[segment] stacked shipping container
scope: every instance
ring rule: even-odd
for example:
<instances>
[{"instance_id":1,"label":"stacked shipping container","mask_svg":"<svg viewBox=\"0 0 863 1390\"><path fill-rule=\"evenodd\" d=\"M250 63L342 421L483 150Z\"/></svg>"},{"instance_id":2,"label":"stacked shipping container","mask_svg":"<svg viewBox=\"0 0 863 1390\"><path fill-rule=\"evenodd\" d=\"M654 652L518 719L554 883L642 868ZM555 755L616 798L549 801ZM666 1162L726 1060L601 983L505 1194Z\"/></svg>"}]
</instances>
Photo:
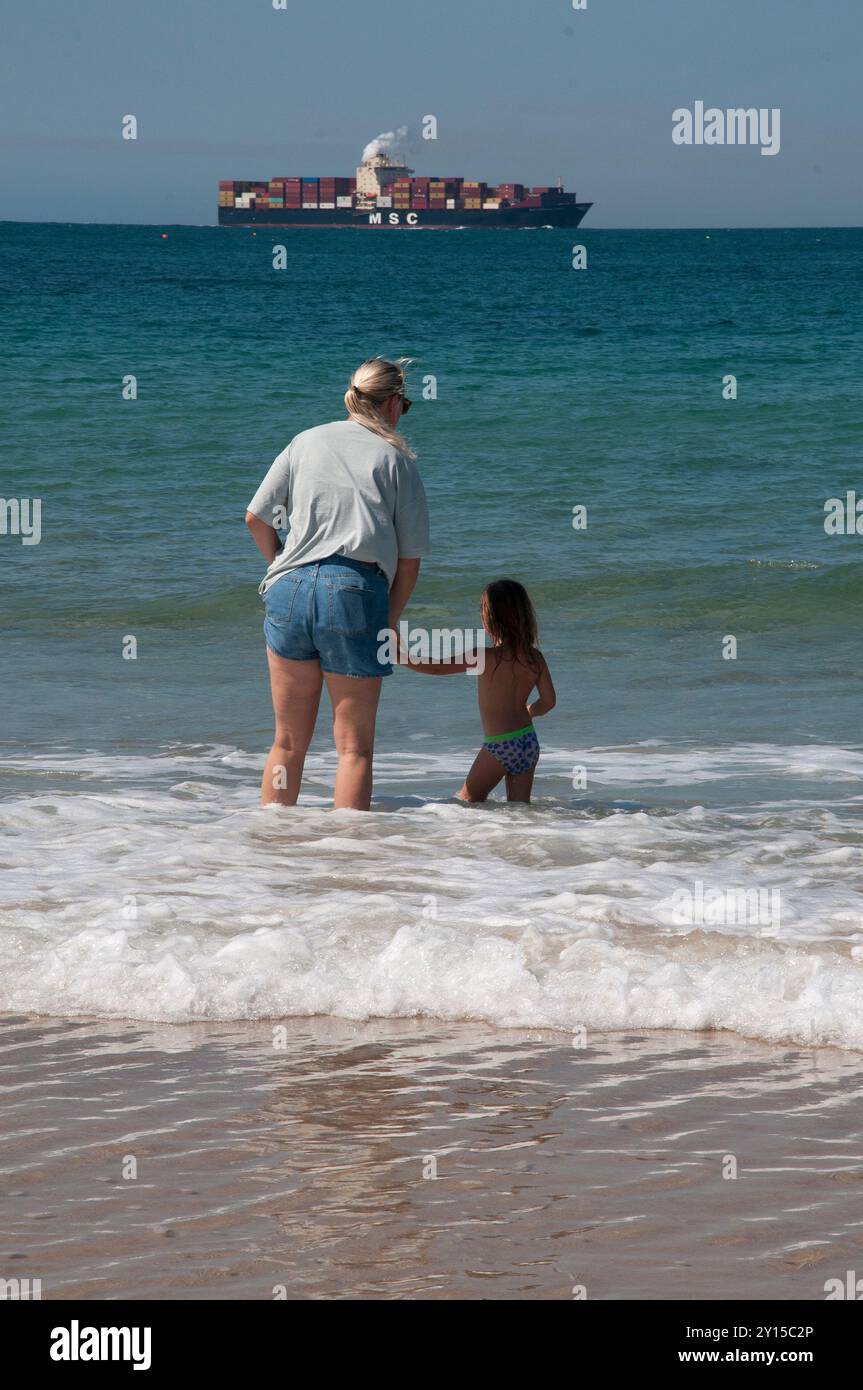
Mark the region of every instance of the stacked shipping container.
<instances>
[{"instance_id":1,"label":"stacked shipping container","mask_svg":"<svg viewBox=\"0 0 863 1390\"><path fill-rule=\"evenodd\" d=\"M433 209L446 209L446 180L434 179L429 181L429 206Z\"/></svg>"},{"instance_id":2,"label":"stacked shipping container","mask_svg":"<svg viewBox=\"0 0 863 1390\"><path fill-rule=\"evenodd\" d=\"M498 186L497 193L501 200L505 199L511 203L521 201L524 197L525 193L525 189L524 185L518 184L502 184Z\"/></svg>"},{"instance_id":3,"label":"stacked shipping container","mask_svg":"<svg viewBox=\"0 0 863 1390\"><path fill-rule=\"evenodd\" d=\"M464 207L468 209L480 209L487 190L487 184L472 180L462 182L461 189Z\"/></svg>"},{"instance_id":4,"label":"stacked shipping container","mask_svg":"<svg viewBox=\"0 0 863 1390\"><path fill-rule=\"evenodd\" d=\"M378 208L391 208L400 212L433 210L497 210L503 206L539 208L576 204L576 195L547 185L529 188L520 183L505 183L494 187L480 181L433 177L414 177L400 171L392 182L384 186L376 201ZM353 209L357 183L357 178L327 176L313 177L285 176L263 181L219 181L218 207L245 209L293 209L348 210Z\"/></svg>"}]
</instances>

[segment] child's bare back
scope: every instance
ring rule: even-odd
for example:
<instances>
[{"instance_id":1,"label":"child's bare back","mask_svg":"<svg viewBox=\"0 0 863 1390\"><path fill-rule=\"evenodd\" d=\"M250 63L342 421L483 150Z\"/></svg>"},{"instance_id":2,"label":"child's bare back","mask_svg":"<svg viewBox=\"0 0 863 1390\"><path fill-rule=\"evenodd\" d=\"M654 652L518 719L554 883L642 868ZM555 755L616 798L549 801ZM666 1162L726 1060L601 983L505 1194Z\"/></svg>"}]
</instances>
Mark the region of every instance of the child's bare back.
<instances>
[{"instance_id":1,"label":"child's bare back","mask_svg":"<svg viewBox=\"0 0 863 1390\"><path fill-rule=\"evenodd\" d=\"M486 649L484 670L477 676L479 709L484 732L487 736L500 735L529 721L535 715L547 711L535 707L542 703L543 685L550 685L550 676L545 659L537 648L533 648L531 653L534 665L529 665L515 655L507 644ZM541 699L532 706L528 706L528 699L534 688L538 688Z\"/></svg>"}]
</instances>

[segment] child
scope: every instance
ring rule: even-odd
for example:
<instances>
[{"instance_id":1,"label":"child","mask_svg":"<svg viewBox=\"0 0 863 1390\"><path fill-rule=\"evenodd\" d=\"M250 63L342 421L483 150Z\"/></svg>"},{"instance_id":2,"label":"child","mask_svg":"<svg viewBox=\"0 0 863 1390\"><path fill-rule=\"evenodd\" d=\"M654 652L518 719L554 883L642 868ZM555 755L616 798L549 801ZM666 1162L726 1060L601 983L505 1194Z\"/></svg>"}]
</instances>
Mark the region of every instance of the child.
<instances>
[{"instance_id":1,"label":"child","mask_svg":"<svg viewBox=\"0 0 863 1390\"><path fill-rule=\"evenodd\" d=\"M484 629L495 645L485 650L485 666L477 676L479 709L486 738L457 797L466 802L483 802L505 776L508 801L529 802L540 747L531 719L554 709L556 697L548 666L537 646L537 619L530 599L522 584L508 578L490 582L481 596L480 610ZM413 662L402 650L398 660L423 674L436 675L461 673L473 668L465 662ZM540 697L530 705L526 701L535 687Z\"/></svg>"}]
</instances>

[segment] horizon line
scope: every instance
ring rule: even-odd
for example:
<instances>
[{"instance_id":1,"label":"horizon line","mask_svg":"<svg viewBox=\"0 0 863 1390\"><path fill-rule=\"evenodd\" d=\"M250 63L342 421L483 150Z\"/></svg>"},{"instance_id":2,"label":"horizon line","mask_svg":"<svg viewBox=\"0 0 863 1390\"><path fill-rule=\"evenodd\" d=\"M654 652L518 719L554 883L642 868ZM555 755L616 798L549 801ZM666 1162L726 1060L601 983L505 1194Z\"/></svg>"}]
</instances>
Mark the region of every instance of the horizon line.
<instances>
[{"instance_id":1,"label":"horizon line","mask_svg":"<svg viewBox=\"0 0 863 1390\"><path fill-rule=\"evenodd\" d=\"M366 230L365 226L355 227L320 226L296 224L261 224L259 228L247 223L224 227L217 222L192 223L182 222L152 222L82 221L71 219L46 220L23 218L0 218L0 226L56 226L214 229L219 231L316 230L324 231L355 230ZM752 231L863 230L862 224L795 224L770 226L742 224L738 225L719 225L711 224L682 226L608 227L537 227L528 230L546 230L565 231L569 234L586 231L640 232L651 231ZM461 229L480 232L526 230L522 228L467 226ZM407 232L439 230L435 227L417 227L399 226L391 230ZM442 230L456 230L456 228L442 228Z\"/></svg>"}]
</instances>

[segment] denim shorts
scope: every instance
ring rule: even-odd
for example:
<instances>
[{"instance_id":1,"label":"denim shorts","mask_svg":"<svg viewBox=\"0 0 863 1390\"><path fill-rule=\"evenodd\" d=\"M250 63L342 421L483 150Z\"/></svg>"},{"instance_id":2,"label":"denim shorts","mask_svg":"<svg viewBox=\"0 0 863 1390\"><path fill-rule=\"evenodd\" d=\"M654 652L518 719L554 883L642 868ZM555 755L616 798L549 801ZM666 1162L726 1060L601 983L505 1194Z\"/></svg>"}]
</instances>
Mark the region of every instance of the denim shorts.
<instances>
[{"instance_id":1,"label":"denim shorts","mask_svg":"<svg viewBox=\"0 0 863 1390\"><path fill-rule=\"evenodd\" d=\"M389 626L389 585L382 569L341 556L333 556L284 573L264 594L265 609L264 632L268 648L279 656L292 661L318 660L324 672L355 677L378 677L392 674L392 665L377 658L381 642L377 634Z\"/></svg>"}]
</instances>

